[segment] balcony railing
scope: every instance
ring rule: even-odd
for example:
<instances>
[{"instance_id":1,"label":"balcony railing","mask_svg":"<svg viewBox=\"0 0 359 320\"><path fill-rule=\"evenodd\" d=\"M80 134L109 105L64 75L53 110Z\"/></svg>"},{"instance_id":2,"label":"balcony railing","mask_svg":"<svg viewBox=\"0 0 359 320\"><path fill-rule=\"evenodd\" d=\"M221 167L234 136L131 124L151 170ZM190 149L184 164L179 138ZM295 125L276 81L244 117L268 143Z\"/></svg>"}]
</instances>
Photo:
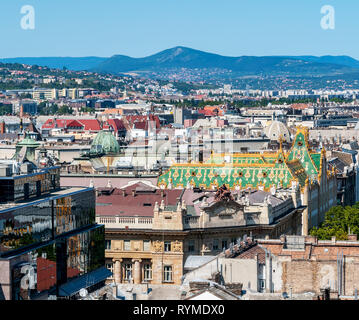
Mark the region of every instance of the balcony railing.
<instances>
[{"instance_id":1,"label":"balcony railing","mask_svg":"<svg viewBox=\"0 0 359 320\"><path fill-rule=\"evenodd\" d=\"M124 229L128 228L129 229L152 229L153 218L151 217L133 217L103 216L97 216L95 221L99 224L101 224L105 225L105 228Z\"/></svg>"},{"instance_id":2,"label":"balcony railing","mask_svg":"<svg viewBox=\"0 0 359 320\"><path fill-rule=\"evenodd\" d=\"M152 229L153 225L153 217L130 217L108 216L96 216L96 223L105 225L105 228L116 229ZM200 228L199 216L189 216L183 218L183 229L195 229Z\"/></svg>"}]
</instances>

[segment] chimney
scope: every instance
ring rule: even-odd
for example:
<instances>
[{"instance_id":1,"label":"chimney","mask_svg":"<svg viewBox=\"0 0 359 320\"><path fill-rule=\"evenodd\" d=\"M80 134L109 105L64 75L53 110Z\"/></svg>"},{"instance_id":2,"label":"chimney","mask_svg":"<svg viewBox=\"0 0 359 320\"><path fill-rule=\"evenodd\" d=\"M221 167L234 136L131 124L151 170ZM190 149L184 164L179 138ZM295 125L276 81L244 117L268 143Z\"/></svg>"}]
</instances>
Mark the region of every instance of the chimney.
<instances>
[{"instance_id":1,"label":"chimney","mask_svg":"<svg viewBox=\"0 0 359 320\"><path fill-rule=\"evenodd\" d=\"M357 234L348 234L348 241L358 241L357 236Z\"/></svg>"},{"instance_id":2,"label":"chimney","mask_svg":"<svg viewBox=\"0 0 359 320\"><path fill-rule=\"evenodd\" d=\"M5 123L3 120L0 124L0 134L2 134L6 133L5 130Z\"/></svg>"}]
</instances>

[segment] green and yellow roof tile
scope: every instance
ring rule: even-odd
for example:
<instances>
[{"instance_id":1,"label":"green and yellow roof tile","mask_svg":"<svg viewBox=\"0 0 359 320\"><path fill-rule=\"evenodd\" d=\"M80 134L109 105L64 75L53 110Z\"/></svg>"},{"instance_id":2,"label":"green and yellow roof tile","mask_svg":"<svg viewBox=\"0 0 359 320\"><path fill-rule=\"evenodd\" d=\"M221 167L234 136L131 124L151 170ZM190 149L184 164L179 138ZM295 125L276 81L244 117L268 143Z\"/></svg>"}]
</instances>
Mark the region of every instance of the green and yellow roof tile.
<instances>
[{"instance_id":1,"label":"green and yellow roof tile","mask_svg":"<svg viewBox=\"0 0 359 320\"><path fill-rule=\"evenodd\" d=\"M312 152L308 147L308 129L298 126L296 135L291 148L286 155L281 148L277 153L261 153L243 154L239 153L229 154L212 154L209 160L204 163L173 164L170 169L160 176L158 180L158 186L162 188L185 188L189 186L198 187L202 187L205 189L212 189L224 184L231 189L253 187L268 190L274 185L286 188L291 187L293 181L297 181L302 188L304 186L308 177L318 176L320 171L321 159L321 154ZM226 163L224 159L230 156L232 162Z\"/></svg>"}]
</instances>

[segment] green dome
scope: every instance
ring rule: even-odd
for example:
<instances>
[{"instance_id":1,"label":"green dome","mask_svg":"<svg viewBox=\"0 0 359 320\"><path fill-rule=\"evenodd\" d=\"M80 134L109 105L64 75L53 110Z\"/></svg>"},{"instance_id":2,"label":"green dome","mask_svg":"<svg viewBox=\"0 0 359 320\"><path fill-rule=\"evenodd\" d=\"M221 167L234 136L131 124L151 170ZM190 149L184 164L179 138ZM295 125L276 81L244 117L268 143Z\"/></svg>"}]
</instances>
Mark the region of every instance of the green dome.
<instances>
[{"instance_id":1,"label":"green dome","mask_svg":"<svg viewBox=\"0 0 359 320\"><path fill-rule=\"evenodd\" d=\"M36 148L40 146L40 143L36 142L35 140L31 138L26 135L24 139L19 142L18 142L16 146L21 147L19 146L24 147L22 146L32 147Z\"/></svg>"},{"instance_id":2,"label":"green dome","mask_svg":"<svg viewBox=\"0 0 359 320\"><path fill-rule=\"evenodd\" d=\"M110 132L100 131L96 136L91 145L90 153L95 154L103 153L106 154L119 154L120 152L120 148L118 143L116 139L112 133Z\"/></svg>"}]
</instances>

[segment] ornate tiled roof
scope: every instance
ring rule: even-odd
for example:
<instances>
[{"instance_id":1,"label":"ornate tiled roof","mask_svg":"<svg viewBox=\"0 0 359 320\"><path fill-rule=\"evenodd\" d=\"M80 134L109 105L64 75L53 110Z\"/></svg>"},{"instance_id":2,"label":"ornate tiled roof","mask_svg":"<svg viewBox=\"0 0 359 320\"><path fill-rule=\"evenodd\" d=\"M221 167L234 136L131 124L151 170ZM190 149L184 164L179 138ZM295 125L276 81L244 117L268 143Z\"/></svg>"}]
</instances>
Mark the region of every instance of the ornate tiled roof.
<instances>
[{"instance_id":1,"label":"ornate tiled roof","mask_svg":"<svg viewBox=\"0 0 359 320\"><path fill-rule=\"evenodd\" d=\"M192 185L194 187L202 187L205 189L213 189L225 185L230 189L241 189L246 187L261 188L268 190L274 185L286 188L291 187L293 181L298 182L300 186L304 186L306 179L310 176L317 176L320 170L321 154L316 154L309 150L308 145L308 129L300 127L297 131L292 147L286 155L281 148L277 153L229 154L212 154L211 158L205 163L173 164L169 170L159 177L158 182L158 186L165 188L186 188Z\"/></svg>"},{"instance_id":2,"label":"ornate tiled roof","mask_svg":"<svg viewBox=\"0 0 359 320\"><path fill-rule=\"evenodd\" d=\"M291 161L297 159L299 160L304 168L307 175L310 176L316 175L319 173L320 165L320 154L316 154L310 151L308 147L308 130L301 127L297 129L297 133L294 141L286 159L287 161Z\"/></svg>"}]
</instances>

